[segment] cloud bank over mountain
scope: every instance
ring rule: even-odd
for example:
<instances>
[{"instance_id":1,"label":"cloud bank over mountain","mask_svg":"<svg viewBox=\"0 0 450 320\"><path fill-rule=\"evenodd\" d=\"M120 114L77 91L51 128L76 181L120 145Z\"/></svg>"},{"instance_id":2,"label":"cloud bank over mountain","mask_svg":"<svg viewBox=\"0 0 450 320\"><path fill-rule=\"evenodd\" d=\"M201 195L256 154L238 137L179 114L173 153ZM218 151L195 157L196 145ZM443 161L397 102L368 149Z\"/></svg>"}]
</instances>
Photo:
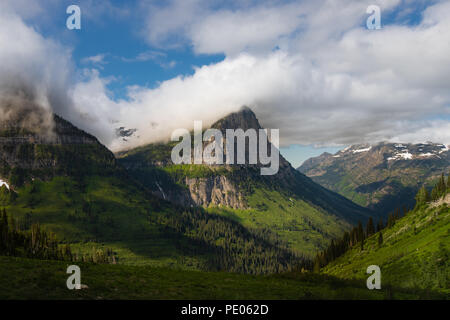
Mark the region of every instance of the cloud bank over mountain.
<instances>
[{"instance_id":1,"label":"cloud bank over mountain","mask_svg":"<svg viewBox=\"0 0 450 320\"><path fill-rule=\"evenodd\" d=\"M138 3L133 10L146 13L140 34L151 48L190 47L197 54L225 54L225 60L196 68L192 75L176 77L162 82L154 88L138 85L127 87L128 99L113 99L108 87L111 78L102 77L97 69L74 70L78 77L69 76L73 66L69 49L41 35L19 18L17 10L5 20L2 13L0 33L0 61L8 61L8 74L2 69L0 84L2 91L15 73L37 89L40 103L67 118L83 129L98 136L103 143L116 150L165 139L178 127L191 128L194 120L203 119L207 125L244 105L252 107L264 127L280 128L281 145L298 144L335 145L392 140L411 142L434 141L450 144L450 19L450 1L437 1L427 7L423 1L326 1L281 2L277 1L233 1L225 5L221 1L175 0L163 3ZM378 30L365 29L366 9L369 4L378 4L381 8L383 29ZM118 127L137 130L135 134L125 139L114 136ZM412 8L425 8L416 13L417 21L405 20ZM13 24L25 32L15 37L7 31ZM384 17L390 18L384 25Z\"/></svg>"},{"instance_id":2,"label":"cloud bank over mountain","mask_svg":"<svg viewBox=\"0 0 450 320\"><path fill-rule=\"evenodd\" d=\"M51 118L51 111L66 113L61 110L70 106L70 100L65 94L67 86L66 82L70 68L70 52L52 41L44 38L32 29L26 26L18 16L1 11L0 17L1 23L0 36L0 120L19 122L24 127L31 129L41 129L49 131L52 127Z\"/></svg>"}]
</instances>

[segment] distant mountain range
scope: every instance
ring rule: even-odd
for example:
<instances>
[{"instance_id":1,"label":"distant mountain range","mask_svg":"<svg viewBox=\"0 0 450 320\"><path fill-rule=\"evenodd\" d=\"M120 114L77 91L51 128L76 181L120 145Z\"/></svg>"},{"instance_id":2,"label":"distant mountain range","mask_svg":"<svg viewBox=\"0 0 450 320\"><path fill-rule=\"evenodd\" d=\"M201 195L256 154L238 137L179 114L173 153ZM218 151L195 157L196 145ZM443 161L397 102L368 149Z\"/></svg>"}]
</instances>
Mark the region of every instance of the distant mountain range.
<instances>
[{"instance_id":1,"label":"distant mountain range","mask_svg":"<svg viewBox=\"0 0 450 320\"><path fill-rule=\"evenodd\" d=\"M414 197L420 187L424 184L429 186L433 185L442 173L448 173L450 169L450 154L448 146L431 142L418 144L382 143L371 145L366 144L360 145L353 145L334 154L326 153L307 160L297 169L319 184L344 196L360 205L370 208L385 215L392 210L406 206L410 208L415 205Z\"/></svg>"}]
</instances>

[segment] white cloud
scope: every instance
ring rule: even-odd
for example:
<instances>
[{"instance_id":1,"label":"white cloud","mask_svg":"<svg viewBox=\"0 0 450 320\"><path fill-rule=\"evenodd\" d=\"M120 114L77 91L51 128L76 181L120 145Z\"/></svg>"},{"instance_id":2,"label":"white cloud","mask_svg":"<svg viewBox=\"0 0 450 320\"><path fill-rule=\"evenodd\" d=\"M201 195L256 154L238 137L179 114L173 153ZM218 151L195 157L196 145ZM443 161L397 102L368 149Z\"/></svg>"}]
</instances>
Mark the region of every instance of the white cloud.
<instances>
[{"instance_id":1,"label":"white cloud","mask_svg":"<svg viewBox=\"0 0 450 320\"><path fill-rule=\"evenodd\" d=\"M153 11L154 20L150 19L148 39L152 44L167 39L173 41L175 32L182 41L188 41L198 53L225 53L228 57L225 61L201 69L192 76L182 80L183 85L171 86L171 82L164 83L166 90L152 89L153 93L182 94L185 106L204 104L204 108L223 110L224 104L235 110L239 104L247 104L254 108L265 126L280 128L284 143L343 144L388 139L411 131L432 132L434 123L419 120L423 118L448 114L450 99L449 85L450 76L450 30L448 16L450 12L450 2L439 3L425 10L423 22L416 26L386 25L383 30L369 31L362 27L367 16L365 10L368 4L361 1L312 1L295 4L265 6L261 4L240 9L224 9L214 10L200 6L199 2L172 1L168 7ZM396 9L399 16L421 1L407 1L399 8L400 1L378 1L384 15ZM450 134L446 130L435 138L450 140ZM202 100L194 99L195 91L202 95ZM270 52L276 45L281 49L277 52ZM169 20L167 24L160 24L160 20ZM278 21L277 17L285 17L283 22ZM248 54L238 54L245 50Z\"/></svg>"},{"instance_id":2,"label":"white cloud","mask_svg":"<svg viewBox=\"0 0 450 320\"><path fill-rule=\"evenodd\" d=\"M34 127L43 126L47 129L51 128L51 112L59 114L81 128L98 136L100 140L107 144L111 143L113 138L111 124L106 124L107 114L115 111L111 109L112 101L108 98L107 107L100 109L93 98L101 93L106 94L105 87L95 86L94 82L89 82L92 97L88 97L90 110L83 105L84 101L80 98L81 103L77 105L72 98L71 91L83 86L83 82L77 83L78 76L72 61L70 49L42 36L33 28L26 25L13 9L4 6L0 14L0 120L13 119L20 121L30 129ZM94 62L100 60L95 57ZM25 116L24 110L28 111ZM89 89L84 92L89 93Z\"/></svg>"},{"instance_id":3,"label":"white cloud","mask_svg":"<svg viewBox=\"0 0 450 320\"><path fill-rule=\"evenodd\" d=\"M90 64L98 68L103 69L104 67L102 66L108 63L105 59L106 58L106 54L98 54L96 55L87 57L82 59L81 62L84 64Z\"/></svg>"},{"instance_id":4,"label":"white cloud","mask_svg":"<svg viewBox=\"0 0 450 320\"><path fill-rule=\"evenodd\" d=\"M174 1L163 8L152 6L145 36L149 43L160 45L192 45L195 53L226 53L225 61L197 68L192 76L179 77L163 82L155 88L129 87L129 100L114 101L107 89L107 80L100 77L97 71L91 69L76 83L67 83L65 72L55 74L67 84L59 88L69 90L70 110L64 109L64 115L80 127L98 136L105 143L116 150L167 138L174 129L181 127L191 128L194 120L203 119L205 126L245 104L253 108L263 125L270 128L279 128L283 145L294 144L335 145L398 139L404 142L426 140L450 143L450 134L448 116L450 112L450 28L449 24L450 4L447 0L425 10L423 22L415 26L399 25L384 25L382 30L370 31L364 28L366 3L359 1L313 1L282 3L275 1L240 4L233 2L233 7L213 9L217 2L202 2L198 0ZM16 46L25 52L37 52L41 60L32 59L25 62L33 71L33 65L71 64L65 60L43 59L44 53L16 37ZM126 143L113 137L114 129L121 126L139 129ZM382 15L397 8L400 1L373 1L382 5ZM45 72L39 66L35 73L36 79ZM151 59L152 55L143 55L134 59ZM0 57L9 49L0 46ZM39 41L46 44L48 40L41 37Z\"/></svg>"},{"instance_id":5,"label":"white cloud","mask_svg":"<svg viewBox=\"0 0 450 320\"><path fill-rule=\"evenodd\" d=\"M144 62L152 60L157 61L161 59L166 57L166 54L163 52L151 50L139 53L136 57L131 58L127 58L123 57L122 60L125 62Z\"/></svg>"},{"instance_id":6,"label":"white cloud","mask_svg":"<svg viewBox=\"0 0 450 320\"><path fill-rule=\"evenodd\" d=\"M309 3L297 10L307 13L306 19L298 25L305 30L284 39L270 36L266 39L247 40L248 34L241 35L235 28L236 20L245 20L245 14L240 12L230 19L231 12L221 11L204 16L197 16L196 26L212 23L214 17L224 15L228 18L215 21L222 30L231 30L236 39L221 43L200 33L186 32L197 52L230 52L230 56L221 62L197 69L193 76L165 81L156 89L136 88L129 103L123 101L119 108L124 111L120 122L125 126L138 129L141 138L130 139L129 146L166 138L175 127L191 127L194 119L213 120L246 104L254 109L265 127L280 128L283 145L298 143L303 144L330 145L369 142L396 138L420 140L420 134L446 143L450 142L450 135L445 120L436 129L436 122L420 120L449 113L450 50L449 46L450 30L445 12L450 13L449 3L438 4L424 12L424 22L414 27L390 25L379 31L370 31L360 26L365 17L365 4L355 5L354 1L340 2L340 7L329 1L320 6ZM263 9L257 7L256 11L249 10L249 21ZM155 129L147 125L150 120L161 124ZM234 53L245 48L254 48L247 53ZM389 2L384 10L391 10L394 2ZM268 48L279 45L280 50L274 52ZM169 36L176 28L172 25L167 31ZM212 33L218 30L204 28ZM195 7L186 13L197 11ZM257 46L261 43L269 43L263 46Z\"/></svg>"},{"instance_id":7,"label":"white cloud","mask_svg":"<svg viewBox=\"0 0 450 320\"><path fill-rule=\"evenodd\" d=\"M450 145L450 121L438 120L432 121L424 121L418 124L410 123L405 124L404 132L400 131L395 135L386 140L394 142L413 143L425 143L429 141L434 142L441 142L447 145Z\"/></svg>"},{"instance_id":8,"label":"white cloud","mask_svg":"<svg viewBox=\"0 0 450 320\"><path fill-rule=\"evenodd\" d=\"M41 125L50 128L49 115L51 110L64 114L69 106L65 90L72 67L70 60L70 51L54 42L44 38L31 28L26 26L21 19L17 16L7 6L0 13L0 119L16 119L29 126L37 126ZM25 115L24 110L30 111Z\"/></svg>"},{"instance_id":9,"label":"white cloud","mask_svg":"<svg viewBox=\"0 0 450 320\"><path fill-rule=\"evenodd\" d=\"M9 12L13 12L19 14L21 18L26 19L33 18L41 16L45 13L45 9L43 7L43 3L41 2L25 0L4 0L0 2L0 10L4 13ZM44 0L45 4L48 6L52 5L56 1L48 0Z\"/></svg>"},{"instance_id":10,"label":"white cloud","mask_svg":"<svg viewBox=\"0 0 450 320\"><path fill-rule=\"evenodd\" d=\"M368 4L363 1L356 0L282 1L225 1L183 0L172 0L165 2L161 6L151 5L147 7L148 17L143 35L150 44L158 46L180 46L187 43L193 46L194 52L207 54L224 53L228 56L245 51L254 53L271 51L277 45L291 46L293 38L302 39L301 49L311 48L315 45L322 46L323 42L335 37L340 37L343 32L360 24L366 18L365 13ZM378 0L373 2L379 5L382 9L387 11L399 4L400 0Z\"/></svg>"},{"instance_id":11,"label":"white cloud","mask_svg":"<svg viewBox=\"0 0 450 320\"><path fill-rule=\"evenodd\" d=\"M302 8L296 4L289 4L278 7L267 7L265 6L257 7L251 10L240 11L222 10L216 12L212 12L203 19L199 19L197 23L194 23L188 33L192 40L195 52L208 54L219 53L224 53L228 55L237 54L244 50L270 51L277 42L279 40L289 35L293 32L301 25L302 17Z\"/></svg>"}]
</instances>

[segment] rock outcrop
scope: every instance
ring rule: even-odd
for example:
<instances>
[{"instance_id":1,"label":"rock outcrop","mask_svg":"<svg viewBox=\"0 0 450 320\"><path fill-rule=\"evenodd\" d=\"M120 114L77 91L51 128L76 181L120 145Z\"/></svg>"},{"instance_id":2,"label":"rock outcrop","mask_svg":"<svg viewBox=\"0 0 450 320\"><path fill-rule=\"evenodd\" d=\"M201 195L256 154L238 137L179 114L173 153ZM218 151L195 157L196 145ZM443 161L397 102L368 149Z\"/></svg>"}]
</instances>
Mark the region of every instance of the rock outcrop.
<instances>
[{"instance_id":1,"label":"rock outcrop","mask_svg":"<svg viewBox=\"0 0 450 320\"><path fill-rule=\"evenodd\" d=\"M211 205L216 206L226 206L235 209L243 209L247 208L247 205L243 195L232 181L225 176L218 175L204 178L186 178L185 183L189 190L192 201L197 205L206 207Z\"/></svg>"}]
</instances>

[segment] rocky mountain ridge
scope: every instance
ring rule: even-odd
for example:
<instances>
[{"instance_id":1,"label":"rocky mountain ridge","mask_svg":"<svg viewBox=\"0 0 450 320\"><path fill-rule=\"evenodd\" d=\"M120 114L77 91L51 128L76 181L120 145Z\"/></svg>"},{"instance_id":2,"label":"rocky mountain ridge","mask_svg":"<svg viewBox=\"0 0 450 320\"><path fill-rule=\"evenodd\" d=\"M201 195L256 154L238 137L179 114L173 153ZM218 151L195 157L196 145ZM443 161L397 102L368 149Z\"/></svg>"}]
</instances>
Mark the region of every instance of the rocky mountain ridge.
<instances>
[{"instance_id":1,"label":"rocky mountain ridge","mask_svg":"<svg viewBox=\"0 0 450 320\"><path fill-rule=\"evenodd\" d=\"M323 186L341 194L361 205L387 212L403 206L412 207L414 203L414 195L423 183L431 185L442 173L447 173L450 169L450 154L448 146L438 143L426 143L414 144L381 142L373 145L366 144L350 146L334 154L326 153L307 160L297 169Z\"/></svg>"},{"instance_id":2,"label":"rocky mountain ridge","mask_svg":"<svg viewBox=\"0 0 450 320\"><path fill-rule=\"evenodd\" d=\"M23 127L9 121L0 122L0 178L10 181L12 186L21 184L26 181L37 177L45 179L57 174L76 174L88 171L99 171L117 168L114 155L93 136L75 127L69 122L54 114L51 131L35 131L31 128Z\"/></svg>"}]
</instances>

